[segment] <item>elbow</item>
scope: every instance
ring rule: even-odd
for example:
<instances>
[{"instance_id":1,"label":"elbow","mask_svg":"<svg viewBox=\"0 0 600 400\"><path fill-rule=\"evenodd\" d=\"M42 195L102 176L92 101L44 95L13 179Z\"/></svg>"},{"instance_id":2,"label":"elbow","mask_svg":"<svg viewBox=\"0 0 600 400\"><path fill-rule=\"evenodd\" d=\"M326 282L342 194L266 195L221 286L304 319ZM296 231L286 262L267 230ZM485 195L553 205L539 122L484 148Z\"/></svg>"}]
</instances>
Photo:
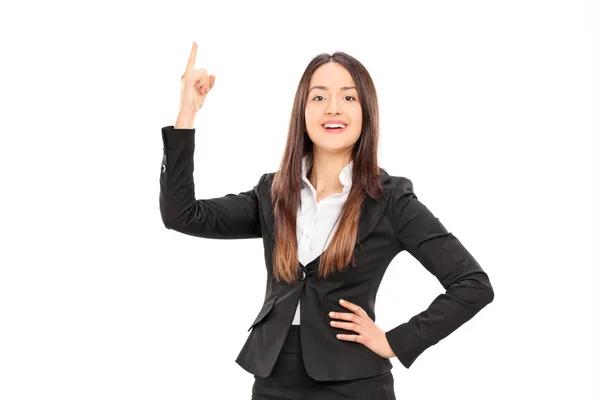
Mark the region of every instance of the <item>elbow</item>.
<instances>
[{"instance_id":1,"label":"elbow","mask_svg":"<svg viewBox=\"0 0 600 400\"><path fill-rule=\"evenodd\" d=\"M165 210L164 212L161 208L161 218L162 222L166 229L172 230L173 229L177 230L177 223L173 218L169 218L168 214Z\"/></svg>"},{"instance_id":2,"label":"elbow","mask_svg":"<svg viewBox=\"0 0 600 400\"><path fill-rule=\"evenodd\" d=\"M178 225L182 225L178 222L176 217L173 216L177 214L169 207L168 207L164 197L161 192L159 200L159 208L162 222L166 229L173 230L178 230Z\"/></svg>"},{"instance_id":3,"label":"elbow","mask_svg":"<svg viewBox=\"0 0 600 400\"><path fill-rule=\"evenodd\" d=\"M487 275L485 272L480 271L469 276L452 285L453 287L452 294L463 302L472 306L478 309L481 309L493 301L495 295L493 288Z\"/></svg>"},{"instance_id":4,"label":"elbow","mask_svg":"<svg viewBox=\"0 0 600 400\"><path fill-rule=\"evenodd\" d=\"M482 308L489 304L493 301L494 297L494 292L493 288L489 285L481 289L479 303L481 307Z\"/></svg>"},{"instance_id":5,"label":"elbow","mask_svg":"<svg viewBox=\"0 0 600 400\"><path fill-rule=\"evenodd\" d=\"M161 219L166 229L180 231L185 230L187 223L183 222L182 217L176 218L172 218L172 213L162 212L161 213Z\"/></svg>"},{"instance_id":6,"label":"elbow","mask_svg":"<svg viewBox=\"0 0 600 400\"><path fill-rule=\"evenodd\" d=\"M476 302L480 309L481 309L492 302L494 298L494 291L489 280L485 274L485 279L481 279L477 281L477 300Z\"/></svg>"},{"instance_id":7,"label":"elbow","mask_svg":"<svg viewBox=\"0 0 600 400\"><path fill-rule=\"evenodd\" d=\"M171 226L171 222L169 218L168 217L167 208L165 204L165 199L163 194L161 190L161 192L159 198L159 209L162 221L164 226L168 229L172 229Z\"/></svg>"},{"instance_id":8,"label":"elbow","mask_svg":"<svg viewBox=\"0 0 600 400\"><path fill-rule=\"evenodd\" d=\"M492 302L494 298L494 291L489 278L485 272L482 272L482 276L479 280L480 290L480 301L483 307L484 306Z\"/></svg>"},{"instance_id":9,"label":"elbow","mask_svg":"<svg viewBox=\"0 0 600 400\"><path fill-rule=\"evenodd\" d=\"M162 206L160 210L161 215L161 219L166 229L172 229L173 223L172 225L172 221L168 218L167 217L167 213L163 210Z\"/></svg>"}]
</instances>

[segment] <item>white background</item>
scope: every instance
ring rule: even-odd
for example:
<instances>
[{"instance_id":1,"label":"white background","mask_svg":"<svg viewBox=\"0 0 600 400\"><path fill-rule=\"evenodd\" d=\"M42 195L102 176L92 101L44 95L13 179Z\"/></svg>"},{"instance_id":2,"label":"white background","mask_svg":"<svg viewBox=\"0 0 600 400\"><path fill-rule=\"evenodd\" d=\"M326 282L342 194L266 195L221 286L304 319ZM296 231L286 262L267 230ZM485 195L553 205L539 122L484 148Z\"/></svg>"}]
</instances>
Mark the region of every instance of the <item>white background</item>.
<instances>
[{"instance_id":1,"label":"white background","mask_svg":"<svg viewBox=\"0 0 600 400\"><path fill-rule=\"evenodd\" d=\"M463 243L488 273L495 291L495 301L452 334L423 353L408 370L392 358L397 399L592 399L591 376L598 376L597 346L591 337L598 337L597 261L591 270L592 217L597 217L592 197L591 156L597 157L599 99L597 5L578 1L472 1L368 2L286 2L73 2L21 3L18 9L2 6L2 240L0 280L0 399L250 399L253 377L234 362L263 301L266 275L261 239L233 241L200 239L167 230L161 222L158 199L162 150L161 127L175 124L179 103L180 80L194 40L198 43L197 65L216 75L216 83L196 121L195 183L198 199L250 190L264 172L275 172L281 160L295 89L308 62L320 52L344 51L360 60L372 74L379 96L381 124L380 165L391 174L411 178L417 195ZM376 308L377 324L388 331L426 308L444 288L406 251L391 262L380 289Z\"/></svg>"}]
</instances>

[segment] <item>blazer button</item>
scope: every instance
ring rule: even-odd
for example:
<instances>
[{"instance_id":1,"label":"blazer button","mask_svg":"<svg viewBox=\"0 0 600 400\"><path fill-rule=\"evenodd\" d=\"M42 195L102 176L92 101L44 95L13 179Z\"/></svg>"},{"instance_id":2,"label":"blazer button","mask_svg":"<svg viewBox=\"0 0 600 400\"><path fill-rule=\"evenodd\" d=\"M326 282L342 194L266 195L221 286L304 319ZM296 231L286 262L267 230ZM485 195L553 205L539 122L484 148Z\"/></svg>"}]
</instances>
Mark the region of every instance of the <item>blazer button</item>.
<instances>
[{"instance_id":1,"label":"blazer button","mask_svg":"<svg viewBox=\"0 0 600 400\"><path fill-rule=\"evenodd\" d=\"M301 272L300 279L302 281L304 281L306 277L306 273L303 269Z\"/></svg>"},{"instance_id":2,"label":"blazer button","mask_svg":"<svg viewBox=\"0 0 600 400\"><path fill-rule=\"evenodd\" d=\"M166 165L164 164L162 164L162 167L161 172L164 173L165 173L166 169Z\"/></svg>"}]
</instances>

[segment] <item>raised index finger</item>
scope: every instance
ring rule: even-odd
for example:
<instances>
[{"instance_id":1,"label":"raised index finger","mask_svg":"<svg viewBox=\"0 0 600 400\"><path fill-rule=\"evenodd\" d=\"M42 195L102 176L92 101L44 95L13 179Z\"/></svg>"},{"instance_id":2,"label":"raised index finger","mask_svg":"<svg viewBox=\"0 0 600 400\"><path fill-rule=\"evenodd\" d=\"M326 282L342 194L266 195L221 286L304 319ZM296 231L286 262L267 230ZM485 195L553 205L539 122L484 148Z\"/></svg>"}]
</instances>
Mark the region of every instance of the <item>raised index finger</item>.
<instances>
[{"instance_id":1,"label":"raised index finger","mask_svg":"<svg viewBox=\"0 0 600 400\"><path fill-rule=\"evenodd\" d=\"M189 71L193 70L195 67L196 54L197 46L196 42L193 42L193 44L190 56L188 60L187 66L186 70Z\"/></svg>"}]
</instances>

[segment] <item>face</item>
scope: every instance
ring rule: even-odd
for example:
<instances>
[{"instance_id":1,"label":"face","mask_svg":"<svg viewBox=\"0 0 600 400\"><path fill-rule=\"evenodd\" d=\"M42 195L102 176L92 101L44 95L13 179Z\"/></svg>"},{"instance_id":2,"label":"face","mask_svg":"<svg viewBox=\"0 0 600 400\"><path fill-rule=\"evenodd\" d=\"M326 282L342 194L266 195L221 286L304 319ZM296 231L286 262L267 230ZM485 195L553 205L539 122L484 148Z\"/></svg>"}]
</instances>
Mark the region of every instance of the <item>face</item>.
<instances>
[{"instance_id":1,"label":"face","mask_svg":"<svg viewBox=\"0 0 600 400\"><path fill-rule=\"evenodd\" d=\"M362 112L355 83L350 74L343 66L335 62L328 62L317 69L311 77L305 111L305 120L308 135L314 144L316 151L334 153L347 153L357 141L361 133L362 127ZM338 121L346 126L342 129L326 129L323 125L328 121Z\"/></svg>"}]
</instances>

